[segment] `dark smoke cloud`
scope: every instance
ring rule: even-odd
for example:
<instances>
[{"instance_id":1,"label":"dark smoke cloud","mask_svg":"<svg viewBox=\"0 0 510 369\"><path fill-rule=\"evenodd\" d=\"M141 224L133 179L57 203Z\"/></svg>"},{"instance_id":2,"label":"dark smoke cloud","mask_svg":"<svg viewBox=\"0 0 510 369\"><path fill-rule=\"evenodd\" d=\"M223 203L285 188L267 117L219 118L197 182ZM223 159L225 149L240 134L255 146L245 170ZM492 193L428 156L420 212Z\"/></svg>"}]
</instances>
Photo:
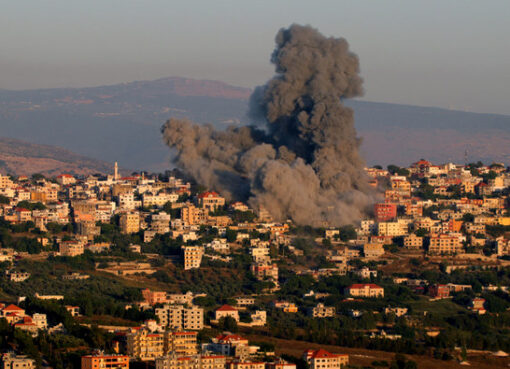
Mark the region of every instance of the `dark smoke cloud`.
<instances>
[{"instance_id":1,"label":"dark smoke cloud","mask_svg":"<svg viewBox=\"0 0 510 369\"><path fill-rule=\"evenodd\" d=\"M293 25L287 29L281 29L276 36L276 47L271 58L277 73L266 85L257 87L250 100L250 116L256 121L265 123L260 128L249 126L218 131L209 126L196 125L187 120L169 119L162 128L164 139L168 146L177 150L175 164L201 183L220 192L229 199L247 200L254 208L263 207L277 220L291 219L298 224L318 226L347 224L359 220L374 201L375 194L368 184L363 170L364 162L359 154L359 141L354 126L353 111L341 103L343 99L359 96L363 93L358 57L350 51L347 41L342 38L327 38L309 26Z\"/></svg>"}]
</instances>

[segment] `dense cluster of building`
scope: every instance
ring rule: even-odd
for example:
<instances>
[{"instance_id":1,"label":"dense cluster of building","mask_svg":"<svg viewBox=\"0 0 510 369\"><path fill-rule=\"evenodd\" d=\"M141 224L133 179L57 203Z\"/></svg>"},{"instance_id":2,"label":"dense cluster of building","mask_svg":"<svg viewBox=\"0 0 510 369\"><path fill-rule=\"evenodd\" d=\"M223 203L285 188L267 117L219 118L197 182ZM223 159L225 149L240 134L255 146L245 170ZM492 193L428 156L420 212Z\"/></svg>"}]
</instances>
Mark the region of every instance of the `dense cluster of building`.
<instances>
[{"instance_id":1,"label":"dense cluster of building","mask_svg":"<svg viewBox=\"0 0 510 369\"><path fill-rule=\"evenodd\" d=\"M250 270L255 280L266 282L264 292L270 295L280 288L278 261L283 257L273 249L283 249L290 256L301 257L304 251L296 246L289 232L293 222L278 223L263 209L252 209L240 202L227 203L223 197L214 191L193 193L191 184L171 176L162 180L156 176L136 175L120 178L116 167L113 175L76 178L65 173L54 179L0 176L0 217L12 225L32 224L42 233L58 227L66 227L67 237L37 237L44 254L73 257L89 252L104 253L115 247L101 237L101 224L114 223L124 235L138 234L144 243L130 245L130 252L144 254L144 247L158 237L177 239L182 243L180 265L184 271L203 268L204 260L230 263L237 249L246 249L251 263ZM384 260L395 251L406 256L424 256L447 260L449 270L467 267L474 261L499 266L510 256L510 241L506 232L493 233L510 225L508 194L510 175L503 165L435 165L422 159L408 168L366 168L367 175L374 187L384 188L381 201L373 206L373 217L361 220L346 237L344 228L324 227L323 236L315 240L326 247L328 267L305 267L296 264L294 272L299 275L311 275L315 278L350 273L362 282L345 287L345 301L385 298L385 290L373 281L379 272L376 268L354 267L353 259L367 262ZM153 361L156 368L259 369L293 369L296 365L279 360L262 360L258 349L241 336L226 333L199 345L197 333L206 327L205 310L193 302L206 294L175 294L147 289L142 290L143 301L136 302L140 310L153 310L157 320L147 320L142 326L115 330L115 354L96 353L82 357L82 368L128 368L130 360ZM256 296L236 296L236 304L218 306L209 320L212 325L229 318L241 326L254 327L266 325L268 312L255 304ZM28 315L16 305L0 304L0 317L15 327L36 335L41 330L49 330L44 313ZM417 293L428 293L432 299L449 298L452 293L472 289L470 285L432 284L425 280L395 277L394 284L405 284ZM304 308L293 302L273 299L268 307L292 314L302 311L311 318L325 319L337 316L336 308L319 301L313 306ZM95 266L98 270L122 276L156 273L157 267L145 260L121 260ZM305 351L303 358L312 369L336 369L348 364L348 356L330 353L322 349ZM12 283L22 283L31 277L30 273L10 268L5 277ZM2 247L0 261L12 262L25 254L16 250ZM198 242L203 227L214 227L216 237L206 242ZM485 313L484 298L474 298L469 308L477 314ZM407 308L389 305L383 313L404 316ZM86 279L90 276L75 272L65 276L66 280ZM7 352L2 360L31 360ZM328 294L311 291L305 296L320 300ZM79 316L81 310L76 306L65 306L72 316ZM357 318L364 312L352 309L350 316ZM60 299L64 296L37 296L38 298Z\"/></svg>"},{"instance_id":2,"label":"dense cluster of building","mask_svg":"<svg viewBox=\"0 0 510 369\"><path fill-rule=\"evenodd\" d=\"M363 251L370 256L377 256L377 244L392 244L397 237L404 247L410 250L424 251L431 255L458 254L466 254L472 248L478 248L492 245L498 256L508 255L508 240L503 237L492 239L487 232L487 226L510 226L510 216L508 209L508 194L504 192L510 185L510 176L502 164L494 164L489 167L481 165L475 167L454 164L434 165L425 160L420 160L404 171L403 176L396 173L392 176L387 170L372 168L366 170L375 183L382 178L389 180L390 188L384 191L384 201L374 205L374 219L368 219L361 222L361 226L358 230L358 236L364 237L366 241Z\"/></svg>"}]
</instances>

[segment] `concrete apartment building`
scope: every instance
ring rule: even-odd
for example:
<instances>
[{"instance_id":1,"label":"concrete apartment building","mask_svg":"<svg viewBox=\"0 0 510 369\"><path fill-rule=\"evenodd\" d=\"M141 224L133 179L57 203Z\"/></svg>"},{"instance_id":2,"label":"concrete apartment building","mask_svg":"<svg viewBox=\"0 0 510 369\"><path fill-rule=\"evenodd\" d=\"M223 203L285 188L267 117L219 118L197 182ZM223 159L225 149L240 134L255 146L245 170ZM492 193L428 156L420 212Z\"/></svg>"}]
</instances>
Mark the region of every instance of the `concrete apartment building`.
<instances>
[{"instance_id":1,"label":"concrete apartment building","mask_svg":"<svg viewBox=\"0 0 510 369\"><path fill-rule=\"evenodd\" d=\"M119 223L121 229L121 233L125 234L129 234L138 232L140 229L140 217L138 212L125 212L127 213L122 213L120 216Z\"/></svg>"},{"instance_id":2,"label":"concrete apartment building","mask_svg":"<svg viewBox=\"0 0 510 369\"><path fill-rule=\"evenodd\" d=\"M60 256L63 256L72 257L80 255L84 253L84 244L80 241L61 241L59 244L59 252Z\"/></svg>"},{"instance_id":3,"label":"concrete apartment building","mask_svg":"<svg viewBox=\"0 0 510 369\"><path fill-rule=\"evenodd\" d=\"M192 225L204 223L207 218L207 212L205 209L201 209L196 207L195 206L190 204L190 205L186 206L181 209L181 218L184 223L188 225Z\"/></svg>"},{"instance_id":4,"label":"concrete apartment building","mask_svg":"<svg viewBox=\"0 0 510 369\"><path fill-rule=\"evenodd\" d=\"M405 214L409 216L416 217L421 217L423 214L423 206L420 204L413 204L409 203L405 205Z\"/></svg>"},{"instance_id":5,"label":"concrete apartment building","mask_svg":"<svg viewBox=\"0 0 510 369\"><path fill-rule=\"evenodd\" d=\"M159 322L162 326L177 330L200 330L203 328L204 320L204 312L202 308L195 306L188 308L181 305L173 305L167 304L162 307L155 309L155 313L159 320Z\"/></svg>"},{"instance_id":6,"label":"concrete apartment building","mask_svg":"<svg viewBox=\"0 0 510 369\"><path fill-rule=\"evenodd\" d=\"M151 360L166 355L170 352L180 355L193 355L197 353L197 332L172 332L168 331L164 333L152 333L146 329L140 329L127 334L127 351L129 356L133 358L138 358L143 361Z\"/></svg>"},{"instance_id":7,"label":"concrete apartment building","mask_svg":"<svg viewBox=\"0 0 510 369\"><path fill-rule=\"evenodd\" d=\"M95 236L99 236L101 231L99 226L97 226L95 221L81 221L76 224L77 228L77 232L75 232L79 235L86 236L89 241L93 240Z\"/></svg>"},{"instance_id":8,"label":"concrete apartment building","mask_svg":"<svg viewBox=\"0 0 510 369\"><path fill-rule=\"evenodd\" d=\"M326 307L323 303L319 303L314 307L310 309L309 308L308 314L313 317L316 318L323 318L334 317L336 313L336 311L335 307L327 306Z\"/></svg>"},{"instance_id":9,"label":"concrete apartment building","mask_svg":"<svg viewBox=\"0 0 510 369\"><path fill-rule=\"evenodd\" d=\"M346 289L347 294L354 297L376 298L380 297L384 297L384 289L376 284L353 284Z\"/></svg>"},{"instance_id":10,"label":"concrete apartment building","mask_svg":"<svg viewBox=\"0 0 510 369\"><path fill-rule=\"evenodd\" d=\"M369 234L373 234L377 231L377 227L375 221L372 219L366 219L361 221L360 228L362 232L362 233Z\"/></svg>"},{"instance_id":11,"label":"concrete apartment building","mask_svg":"<svg viewBox=\"0 0 510 369\"><path fill-rule=\"evenodd\" d=\"M270 261L269 252L270 251L268 247L254 247L250 249L250 252L252 257L255 262L259 262Z\"/></svg>"},{"instance_id":12,"label":"concrete apartment building","mask_svg":"<svg viewBox=\"0 0 510 369\"><path fill-rule=\"evenodd\" d=\"M294 303L285 301L275 301L272 303L274 307L282 310L283 312L288 313L296 313L298 312L298 308Z\"/></svg>"},{"instance_id":13,"label":"concrete apartment building","mask_svg":"<svg viewBox=\"0 0 510 369\"><path fill-rule=\"evenodd\" d=\"M87 355L81 357L81 369L129 369L129 357L125 355L107 355L99 354L97 355Z\"/></svg>"},{"instance_id":14,"label":"concrete apartment building","mask_svg":"<svg viewBox=\"0 0 510 369\"><path fill-rule=\"evenodd\" d=\"M36 369L36 364L34 360L24 355L17 355L11 352L1 354L0 368L5 369Z\"/></svg>"},{"instance_id":15,"label":"concrete apartment building","mask_svg":"<svg viewBox=\"0 0 510 369\"><path fill-rule=\"evenodd\" d=\"M220 355L212 355L206 356L200 355L196 355L189 357L180 357L176 355L168 355L168 356L157 358L155 362L155 369L195 369L199 368L204 369L226 369L226 356Z\"/></svg>"},{"instance_id":16,"label":"concrete apartment building","mask_svg":"<svg viewBox=\"0 0 510 369\"><path fill-rule=\"evenodd\" d=\"M179 196L178 194L174 193L161 193L156 195L149 193L144 193L142 197L142 202L144 207L154 206L158 207L162 207L164 205L168 202L173 203L177 201Z\"/></svg>"},{"instance_id":17,"label":"concrete apartment building","mask_svg":"<svg viewBox=\"0 0 510 369\"><path fill-rule=\"evenodd\" d=\"M0 189L3 189L10 188L14 187L14 182L8 177L10 176L4 176L0 174Z\"/></svg>"},{"instance_id":18,"label":"concrete apartment building","mask_svg":"<svg viewBox=\"0 0 510 369\"><path fill-rule=\"evenodd\" d=\"M408 308L398 307L386 307L384 311L385 314L393 314L397 317L399 317L403 316L408 313Z\"/></svg>"},{"instance_id":19,"label":"concrete apartment building","mask_svg":"<svg viewBox=\"0 0 510 369\"><path fill-rule=\"evenodd\" d=\"M411 184L407 180L395 179L391 181L391 188L399 194L399 196L410 197L411 193Z\"/></svg>"},{"instance_id":20,"label":"concrete apartment building","mask_svg":"<svg viewBox=\"0 0 510 369\"><path fill-rule=\"evenodd\" d=\"M144 299L149 305L153 306L160 303L168 303L168 297L166 292L162 291L153 291L149 289L145 289L143 290L142 291L142 295Z\"/></svg>"},{"instance_id":21,"label":"concrete apartment building","mask_svg":"<svg viewBox=\"0 0 510 369\"><path fill-rule=\"evenodd\" d=\"M145 329L140 329L140 330L127 334L127 352L130 357L134 358L138 358L143 361L149 360L153 360L158 357L166 355L165 348L165 339L164 334L158 333L152 333Z\"/></svg>"},{"instance_id":22,"label":"concrete apartment building","mask_svg":"<svg viewBox=\"0 0 510 369\"><path fill-rule=\"evenodd\" d=\"M430 239L430 243L428 251L431 254L454 254L463 252L463 247L458 236L452 236L445 234L439 234L441 235L431 236Z\"/></svg>"},{"instance_id":23,"label":"concrete apartment building","mask_svg":"<svg viewBox=\"0 0 510 369\"><path fill-rule=\"evenodd\" d=\"M250 318L252 319L251 326L263 326L266 324L267 320L267 312L263 310L258 310L253 313L250 314Z\"/></svg>"},{"instance_id":24,"label":"concrete apartment building","mask_svg":"<svg viewBox=\"0 0 510 369\"><path fill-rule=\"evenodd\" d=\"M31 274L27 272L11 272L7 275L9 275L9 280L12 282L22 282L30 278Z\"/></svg>"},{"instance_id":25,"label":"concrete apartment building","mask_svg":"<svg viewBox=\"0 0 510 369\"><path fill-rule=\"evenodd\" d=\"M378 235L381 236L391 236L391 237L407 235L408 231L407 227L408 228L407 224L402 221L397 221L395 222L380 222L378 225Z\"/></svg>"},{"instance_id":26,"label":"concrete apartment building","mask_svg":"<svg viewBox=\"0 0 510 369\"><path fill-rule=\"evenodd\" d=\"M200 268L202 257L204 253L203 247L199 246L182 246L183 253L184 259L184 270L196 269Z\"/></svg>"},{"instance_id":27,"label":"concrete apartment building","mask_svg":"<svg viewBox=\"0 0 510 369\"><path fill-rule=\"evenodd\" d=\"M280 358L280 359L274 362L272 362L266 363L266 369L296 369L296 364L287 362Z\"/></svg>"},{"instance_id":28,"label":"concrete apartment building","mask_svg":"<svg viewBox=\"0 0 510 369\"><path fill-rule=\"evenodd\" d=\"M229 305L224 305L215 311L215 320L219 321L221 318L232 317L238 323L240 319L238 310Z\"/></svg>"},{"instance_id":29,"label":"concrete apartment building","mask_svg":"<svg viewBox=\"0 0 510 369\"><path fill-rule=\"evenodd\" d=\"M125 209L128 210L133 210L141 205L141 201L135 199L134 193L130 192L118 195L118 202L119 208Z\"/></svg>"},{"instance_id":30,"label":"concrete apartment building","mask_svg":"<svg viewBox=\"0 0 510 369\"><path fill-rule=\"evenodd\" d=\"M414 233L409 234L411 235L405 237L404 240L404 247L411 250L418 250L423 248L423 237L416 236Z\"/></svg>"},{"instance_id":31,"label":"concrete apartment building","mask_svg":"<svg viewBox=\"0 0 510 369\"><path fill-rule=\"evenodd\" d=\"M191 357L180 357L174 354L171 354L166 356L155 358L155 369L196 369L201 367L201 361L199 356Z\"/></svg>"},{"instance_id":32,"label":"concrete apartment building","mask_svg":"<svg viewBox=\"0 0 510 369\"><path fill-rule=\"evenodd\" d=\"M245 296L241 296L235 298L237 305L238 306L244 307L248 306L256 304L255 303L255 298L253 297Z\"/></svg>"},{"instance_id":33,"label":"concrete apartment building","mask_svg":"<svg viewBox=\"0 0 510 369\"><path fill-rule=\"evenodd\" d=\"M229 369L265 369L265 363L263 362L242 361L241 361L234 361L229 364Z\"/></svg>"},{"instance_id":34,"label":"concrete apartment building","mask_svg":"<svg viewBox=\"0 0 510 369\"><path fill-rule=\"evenodd\" d=\"M201 208L212 212L218 208L223 207L225 204L225 198L222 197L217 193L213 191L207 191L209 192L205 192L198 195L198 203Z\"/></svg>"},{"instance_id":35,"label":"concrete apartment building","mask_svg":"<svg viewBox=\"0 0 510 369\"><path fill-rule=\"evenodd\" d=\"M484 224L472 223L468 222L464 224L466 233L471 234L485 234L486 232L486 225Z\"/></svg>"},{"instance_id":36,"label":"concrete apartment building","mask_svg":"<svg viewBox=\"0 0 510 369\"><path fill-rule=\"evenodd\" d=\"M76 178L73 176L69 174L61 174L56 177L57 184L58 183L63 186L76 183Z\"/></svg>"},{"instance_id":37,"label":"concrete apartment building","mask_svg":"<svg viewBox=\"0 0 510 369\"><path fill-rule=\"evenodd\" d=\"M278 281L278 274L279 270L277 264L261 263L255 263L250 266L250 270L257 279L262 280L268 279L272 280L276 282Z\"/></svg>"},{"instance_id":38,"label":"concrete apartment building","mask_svg":"<svg viewBox=\"0 0 510 369\"><path fill-rule=\"evenodd\" d=\"M374 205L374 209L375 219L378 222L383 222L391 220L397 217L397 208L396 204L390 203L379 203Z\"/></svg>"},{"instance_id":39,"label":"concrete apartment building","mask_svg":"<svg viewBox=\"0 0 510 369\"><path fill-rule=\"evenodd\" d=\"M363 245L363 251L365 258L369 258L374 259L378 258L384 255L385 252L383 244L379 243L367 243Z\"/></svg>"},{"instance_id":40,"label":"concrete apartment building","mask_svg":"<svg viewBox=\"0 0 510 369\"><path fill-rule=\"evenodd\" d=\"M197 332L191 332L182 331L178 332L166 332L167 348L166 352L173 352L179 355L193 355L197 354L198 350L197 345Z\"/></svg>"},{"instance_id":41,"label":"concrete apartment building","mask_svg":"<svg viewBox=\"0 0 510 369\"><path fill-rule=\"evenodd\" d=\"M170 226L169 228L171 218L170 215L164 212L159 212L161 213L152 214L151 217L151 223L150 228L155 231L159 234L162 234L170 232Z\"/></svg>"},{"instance_id":42,"label":"concrete apartment building","mask_svg":"<svg viewBox=\"0 0 510 369\"><path fill-rule=\"evenodd\" d=\"M346 354L333 354L323 349L317 350L308 350L303 353L303 358L308 364L310 369L341 369L349 364L349 356Z\"/></svg>"}]
</instances>

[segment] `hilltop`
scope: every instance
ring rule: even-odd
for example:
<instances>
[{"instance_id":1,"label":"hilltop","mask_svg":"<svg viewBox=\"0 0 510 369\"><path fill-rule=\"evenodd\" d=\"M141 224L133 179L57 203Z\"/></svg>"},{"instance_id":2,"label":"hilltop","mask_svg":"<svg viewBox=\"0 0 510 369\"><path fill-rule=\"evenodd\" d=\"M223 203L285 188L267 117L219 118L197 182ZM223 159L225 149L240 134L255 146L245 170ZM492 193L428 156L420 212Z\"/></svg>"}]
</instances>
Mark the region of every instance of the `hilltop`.
<instances>
[{"instance_id":1,"label":"hilltop","mask_svg":"<svg viewBox=\"0 0 510 369\"><path fill-rule=\"evenodd\" d=\"M188 118L202 124L208 123L220 128L230 125L249 124L250 120L246 116L250 89L228 85L223 82L174 77L148 81L139 81L108 86L18 91L0 90L0 128L3 136L42 144L59 146L85 156L110 162L118 161L122 165L130 168L160 171L170 168L170 151L161 141L160 126L171 117ZM368 164L388 164L407 165L423 156L436 162L447 161L463 162L466 149L468 153L468 161L501 162L510 163L510 116L471 113L443 109L353 100L347 103L355 110L356 128L363 139L362 150Z\"/></svg>"}]
</instances>

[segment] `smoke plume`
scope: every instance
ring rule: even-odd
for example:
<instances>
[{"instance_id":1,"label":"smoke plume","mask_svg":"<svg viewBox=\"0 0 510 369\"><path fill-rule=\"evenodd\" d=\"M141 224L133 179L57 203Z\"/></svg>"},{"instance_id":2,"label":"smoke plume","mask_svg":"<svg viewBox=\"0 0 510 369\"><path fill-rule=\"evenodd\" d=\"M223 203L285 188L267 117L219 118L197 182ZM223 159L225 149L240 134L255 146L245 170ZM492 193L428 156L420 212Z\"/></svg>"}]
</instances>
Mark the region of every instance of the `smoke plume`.
<instances>
[{"instance_id":1,"label":"smoke plume","mask_svg":"<svg viewBox=\"0 0 510 369\"><path fill-rule=\"evenodd\" d=\"M257 87L252 95L250 103L250 116L258 125L241 127L218 131L209 126L196 125L187 120L171 119L164 124L162 131L166 144L178 152L173 162L198 182L219 192L227 198L247 201L254 208L264 207L276 220L292 219L297 224L319 226L336 226L358 221L373 202L375 194L368 183L363 170L364 162L359 153L360 142L354 126L353 111L341 103L343 99L359 96L363 93L358 57L350 51L347 41L342 38L327 38L309 26L294 25L279 31L276 37L276 47L270 59L275 66L276 74L266 85Z\"/></svg>"}]
</instances>

